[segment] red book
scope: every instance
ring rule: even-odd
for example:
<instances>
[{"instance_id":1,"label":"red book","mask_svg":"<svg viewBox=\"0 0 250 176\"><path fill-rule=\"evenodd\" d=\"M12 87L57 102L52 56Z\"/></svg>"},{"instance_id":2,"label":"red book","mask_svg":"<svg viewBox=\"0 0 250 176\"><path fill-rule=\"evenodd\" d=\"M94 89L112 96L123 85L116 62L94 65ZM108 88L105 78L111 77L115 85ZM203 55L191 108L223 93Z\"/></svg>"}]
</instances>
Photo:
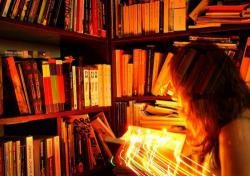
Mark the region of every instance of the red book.
<instances>
[{"instance_id":1,"label":"red book","mask_svg":"<svg viewBox=\"0 0 250 176\"><path fill-rule=\"evenodd\" d=\"M35 87L35 91L37 100L37 114L43 113L42 112L42 94L40 88L40 79L38 71L37 64L35 61L32 61L31 64L33 72L33 79Z\"/></svg>"},{"instance_id":2,"label":"red book","mask_svg":"<svg viewBox=\"0 0 250 176\"><path fill-rule=\"evenodd\" d=\"M15 62L13 57L8 57L5 59L8 75L11 81L12 85L14 88L15 97L17 102L18 109L20 114L25 114L29 112L28 109L27 103L26 102L24 93L22 87L20 78L16 67Z\"/></svg>"},{"instance_id":3,"label":"red book","mask_svg":"<svg viewBox=\"0 0 250 176\"><path fill-rule=\"evenodd\" d=\"M97 7L98 8L97 4L97 0L91 0L92 6L92 12L91 10L92 14L92 21L91 21L92 23L93 35L98 35L98 13L97 9L98 11Z\"/></svg>"},{"instance_id":4,"label":"red book","mask_svg":"<svg viewBox=\"0 0 250 176\"><path fill-rule=\"evenodd\" d=\"M24 75L25 83L26 84L29 96L30 101L31 100L34 113L37 114L39 113L38 108L37 101L37 97L35 87L32 71L31 63L29 62L25 62L23 63L22 64L23 71Z\"/></svg>"},{"instance_id":5,"label":"red book","mask_svg":"<svg viewBox=\"0 0 250 176\"><path fill-rule=\"evenodd\" d=\"M219 5L207 6L206 9L208 12L241 12L248 7L249 7L249 4L243 4L241 5Z\"/></svg>"},{"instance_id":6,"label":"red book","mask_svg":"<svg viewBox=\"0 0 250 176\"><path fill-rule=\"evenodd\" d=\"M47 62L43 62L42 64L43 80L44 94L46 114L47 113L55 112L53 110L52 91L51 81L50 72L49 63Z\"/></svg>"}]
</instances>

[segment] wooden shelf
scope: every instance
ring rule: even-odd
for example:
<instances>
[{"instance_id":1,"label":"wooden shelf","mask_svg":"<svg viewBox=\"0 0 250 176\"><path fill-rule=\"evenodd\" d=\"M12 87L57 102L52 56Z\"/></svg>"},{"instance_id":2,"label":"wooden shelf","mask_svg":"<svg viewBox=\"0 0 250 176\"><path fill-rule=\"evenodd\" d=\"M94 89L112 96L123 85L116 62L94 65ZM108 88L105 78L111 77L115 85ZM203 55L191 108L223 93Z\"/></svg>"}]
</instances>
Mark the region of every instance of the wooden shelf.
<instances>
[{"instance_id":1,"label":"wooden shelf","mask_svg":"<svg viewBox=\"0 0 250 176\"><path fill-rule=\"evenodd\" d=\"M66 31L62 29L53 27L45 26L38 24L33 24L20 21L11 19L9 18L0 17L0 37L3 39L8 39L17 40L40 43L53 44L60 44L61 41L68 41L80 43L84 43L88 44L91 42L95 42L96 43L100 42L102 43L107 41L107 39L105 38L84 34L73 32Z\"/></svg>"},{"instance_id":2,"label":"wooden shelf","mask_svg":"<svg viewBox=\"0 0 250 176\"><path fill-rule=\"evenodd\" d=\"M140 101L144 101L159 100L168 100L171 98L168 96L134 96L132 97L119 97L115 98L115 102L122 101L129 101L133 100Z\"/></svg>"},{"instance_id":3,"label":"wooden shelf","mask_svg":"<svg viewBox=\"0 0 250 176\"><path fill-rule=\"evenodd\" d=\"M147 36L138 36L126 37L119 39L112 39L112 44L115 48L116 47L134 44L156 43L160 43L167 42L182 38L187 37L191 35L208 34L214 33L231 32L235 32L245 30L249 30L250 28L250 24L241 24L237 25L224 25L220 27L201 28L199 29L192 29L185 31L180 31L172 32L161 34L155 34Z\"/></svg>"},{"instance_id":4,"label":"wooden shelf","mask_svg":"<svg viewBox=\"0 0 250 176\"><path fill-rule=\"evenodd\" d=\"M155 34L143 36L138 36L126 37L119 39L113 39L112 41L112 45L115 46L121 46L131 44L141 44L151 42L164 42L174 40L174 39L186 37L190 35L190 32L188 31L176 31L178 32L173 32L162 34Z\"/></svg>"},{"instance_id":5,"label":"wooden shelf","mask_svg":"<svg viewBox=\"0 0 250 176\"><path fill-rule=\"evenodd\" d=\"M30 122L31 121L42 120L54 118L63 117L71 115L82 114L93 113L103 111L109 111L110 109L110 107L89 107L91 108L86 108L82 110L67 111L55 113L47 114L46 114L28 115L12 117L2 118L0 120L0 125L6 125L22 123Z\"/></svg>"}]
</instances>

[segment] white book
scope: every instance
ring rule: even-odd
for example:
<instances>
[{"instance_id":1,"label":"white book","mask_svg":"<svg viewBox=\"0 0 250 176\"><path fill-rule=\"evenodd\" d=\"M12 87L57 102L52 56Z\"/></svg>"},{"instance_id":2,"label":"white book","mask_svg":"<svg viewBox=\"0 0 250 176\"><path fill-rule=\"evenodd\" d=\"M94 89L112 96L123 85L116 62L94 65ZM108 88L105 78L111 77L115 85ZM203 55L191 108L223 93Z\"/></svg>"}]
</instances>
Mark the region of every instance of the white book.
<instances>
[{"instance_id":1,"label":"white book","mask_svg":"<svg viewBox=\"0 0 250 176\"><path fill-rule=\"evenodd\" d=\"M98 96L99 94L98 99L98 106L103 106L105 105L104 100L104 86L105 82L104 77L104 64L97 64L96 67L97 65L98 73Z\"/></svg>"},{"instance_id":2,"label":"white book","mask_svg":"<svg viewBox=\"0 0 250 176\"><path fill-rule=\"evenodd\" d=\"M33 138L32 136L28 136L27 138L26 136L26 162L27 176L35 176L34 171L34 164L33 149Z\"/></svg>"},{"instance_id":3,"label":"white book","mask_svg":"<svg viewBox=\"0 0 250 176\"><path fill-rule=\"evenodd\" d=\"M85 68L87 67L83 68L83 75L84 91L84 106L86 107L90 106L90 72L89 68Z\"/></svg>"}]
</instances>

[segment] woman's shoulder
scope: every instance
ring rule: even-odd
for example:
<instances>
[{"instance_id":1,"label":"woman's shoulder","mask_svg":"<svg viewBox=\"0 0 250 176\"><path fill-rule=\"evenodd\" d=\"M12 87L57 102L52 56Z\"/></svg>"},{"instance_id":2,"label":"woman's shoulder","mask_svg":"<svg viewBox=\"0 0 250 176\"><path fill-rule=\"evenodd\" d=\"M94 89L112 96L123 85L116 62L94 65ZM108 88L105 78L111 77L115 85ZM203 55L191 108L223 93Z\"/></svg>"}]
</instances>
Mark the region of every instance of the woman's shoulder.
<instances>
[{"instance_id":1,"label":"woman's shoulder","mask_svg":"<svg viewBox=\"0 0 250 176\"><path fill-rule=\"evenodd\" d=\"M219 137L220 141L225 141L225 139L228 143L228 140L235 140L239 142L245 142L249 141L250 144L249 136L250 130L250 109L247 109L237 118L232 121L221 128Z\"/></svg>"},{"instance_id":2,"label":"woman's shoulder","mask_svg":"<svg viewBox=\"0 0 250 176\"><path fill-rule=\"evenodd\" d=\"M219 150L220 162L223 175L231 176L238 175L249 175L250 165L250 155L248 151L249 151L250 141L249 135L250 131L250 118L243 116L245 112L243 112L243 114L238 118L237 118L226 125L221 129L219 136Z\"/></svg>"},{"instance_id":3,"label":"woman's shoulder","mask_svg":"<svg viewBox=\"0 0 250 176\"><path fill-rule=\"evenodd\" d=\"M249 138L250 128L250 109L249 112L249 116L248 118L244 116L235 119L221 128L219 138L221 140L227 140L228 142L229 138L231 141L232 139L239 140L246 140L246 138Z\"/></svg>"}]
</instances>

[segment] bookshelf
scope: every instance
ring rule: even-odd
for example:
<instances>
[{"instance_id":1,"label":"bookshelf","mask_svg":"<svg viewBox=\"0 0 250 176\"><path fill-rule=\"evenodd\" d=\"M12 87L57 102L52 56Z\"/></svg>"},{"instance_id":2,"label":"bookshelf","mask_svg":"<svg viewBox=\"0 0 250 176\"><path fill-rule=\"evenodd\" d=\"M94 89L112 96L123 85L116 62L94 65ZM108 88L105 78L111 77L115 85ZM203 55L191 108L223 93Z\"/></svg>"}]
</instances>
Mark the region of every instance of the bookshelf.
<instances>
[{"instance_id":1,"label":"bookshelf","mask_svg":"<svg viewBox=\"0 0 250 176\"><path fill-rule=\"evenodd\" d=\"M149 44L164 45L163 47L170 45L176 40L186 40L191 35L207 35L211 34L216 35L226 35L233 34L245 36L250 29L250 25L246 24L234 25L227 25L220 27L216 27L172 32L161 34L154 34L143 36L136 36L120 38L112 38L111 22L112 20L111 7L111 2L107 0L106 3L108 8L106 9L107 13L107 36L106 38L68 31L58 28L36 24L32 24L8 18L0 17L0 39L26 42L31 43L36 43L46 45L52 45L60 48L60 55L63 57L69 55L77 56L84 55L84 64L95 64L97 63L112 64L112 83L111 87L112 91L112 107L97 107L97 106L81 109L83 110L69 110L55 113L17 116L7 117L4 116L0 118L0 125L7 126L28 123L39 123L45 120L56 120L56 126L50 125L47 127L57 131L57 135L61 136L62 132L61 130L62 120L69 118L66 116L84 114L96 114L99 112L104 112L107 116L113 127L117 125L116 123L115 104L117 102L128 102L134 100L138 102L143 102L159 100L169 100L169 96L158 96L148 95L116 97L116 87L117 85L115 76L116 72L115 65L115 49L128 49L138 47L144 47ZM111 168L103 167L99 167L90 171L86 171L83 175L93 175L109 172Z\"/></svg>"},{"instance_id":2,"label":"bookshelf","mask_svg":"<svg viewBox=\"0 0 250 176\"><path fill-rule=\"evenodd\" d=\"M109 49L109 31L108 27L106 37L87 34L70 31L67 31L61 28L41 25L42 24L24 22L16 19L11 19L7 17L0 17L0 42L2 42L0 46L4 46L6 40L8 49L19 48L21 50L26 47L21 44L23 43L29 46L35 43L35 47L44 46L41 50L51 47L56 48L59 52L57 57L63 58L66 56L72 56L77 59L73 62L77 65L82 66L87 66L97 64L110 64ZM67 120L69 120L70 116L75 115L90 114L91 117L101 112L104 112L109 122L111 117L111 106L103 106L88 106L75 110L66 110L57 112L36 114L12 115L12 116L3 114L0 118L1 134L12 135L51 135L58 135L62 141L63 130L68 127L64 127ZM98 164L96 168L87 169L81 174L88 176L93 175L97 175L100 173L104 173L110 175L112 168L106 159L103 165ZM109 5L109 1L104 1L100 2L103 7L103 12L99 12L98 17L100 14L107 15ZM63 171L67 170L65 163L61 165L62 167L62 171L61 175L67 175ZM11 47L12 41L14 44L18 43L18 46ZM61 162L67 162L66 159L61 158ZM44 59L32 59L39 62ZM105 23L110 21L105 17ZM80 56L82 60L77 60ZM0 4L0 8L2 8L2 4ZM0 175L2 175L1 171Z\"/></svg>"}]
</instances>

